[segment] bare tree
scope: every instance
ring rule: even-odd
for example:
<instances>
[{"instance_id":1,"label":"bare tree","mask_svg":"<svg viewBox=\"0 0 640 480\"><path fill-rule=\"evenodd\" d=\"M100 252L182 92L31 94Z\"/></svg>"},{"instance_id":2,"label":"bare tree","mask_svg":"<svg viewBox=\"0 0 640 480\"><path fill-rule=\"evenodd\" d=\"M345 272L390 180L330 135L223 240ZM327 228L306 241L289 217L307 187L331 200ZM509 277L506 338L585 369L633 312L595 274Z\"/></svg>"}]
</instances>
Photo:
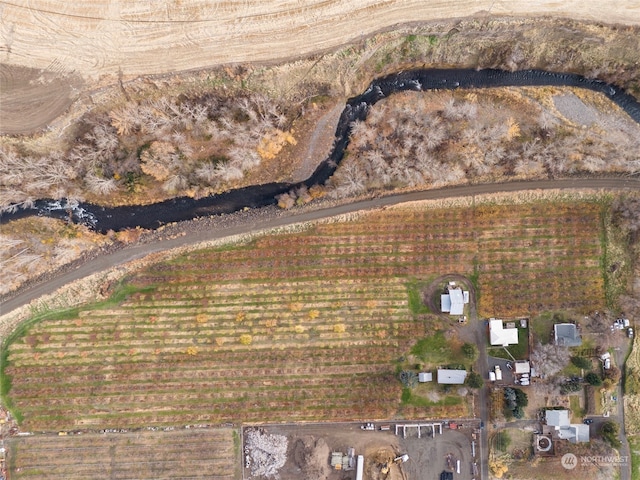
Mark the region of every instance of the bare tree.
<instances>
[{"instance_id":1,"label":"bare tree","mask_svg":"<svg viewBox=\"0 0 640 480\"><path fill-rule=\"evenodd\" d=\"M563 347L552 344L544 344L538 343L530 357L531 361L535 366L537 372L542 378L551 377L555 375L563 369L568 363L570 359L570 353L567 347Z\"/></svg>"},{"instance_id":2,"label":"bare tree","mask_svg":"<svg viewBox=\"0 0 640 480\"><path fill-rule=\"evenodd\" d=\"M118 188L116 180L113 178L108 179L104 178L98 176L93 173L89 173L84 179L86 185L90 192L94 193L94 194L106 196L114 192Z\"/></svg>"}]
</instances>

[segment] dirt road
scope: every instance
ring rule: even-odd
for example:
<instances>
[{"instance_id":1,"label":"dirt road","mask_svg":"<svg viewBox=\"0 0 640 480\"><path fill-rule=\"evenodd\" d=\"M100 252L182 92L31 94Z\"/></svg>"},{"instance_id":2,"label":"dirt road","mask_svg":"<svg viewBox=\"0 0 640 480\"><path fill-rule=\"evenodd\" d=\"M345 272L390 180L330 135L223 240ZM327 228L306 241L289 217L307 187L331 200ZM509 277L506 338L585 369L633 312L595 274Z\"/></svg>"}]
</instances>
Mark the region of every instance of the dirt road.
<instances>
[{"instance_id":1,"label":"dirt road","mask_svg":"<svg viewBox=\"0 0 640 480\"><path fill-rule=\"evenodd\" d=\"M274 61L300 56L337 47L360 37L402 23L485 15L552 16L621 24L640 24L640 1L622 0L605 4L597 0L537 0L533 1L463 0L452 2L445 0L355 0L347 2L336 0L230 0L213 2L208 0L94 0L90 2L71 2L63 0L12 0L0 2L0 62L55 72L75 72L86 78L98 79L102 75L117 76L120 71L123 75L157 74L227 63Z\"/></svg>"},{"instance_id":2,"label":"dirt road","mask_svg":"<svg viewBox=\"0 0 640 480\"><path fill-rule=\"evenodd\" d=\"M360 201L338 206L299 213L294 210L290 216L264 219L217 230L198 231L168 240L125 248L114 253L96 258L80 266L75 270L63 273L47 282L33 285L0 305L0 314L4 315L44 295L55 292L58 288L96 272L103 271L150 254L186 245L297 223L307 222L338 215L413 201L442 199L505 192L514 192L530 190L577 189L603 189L608 190L631 189L635 190L640 189L640 178L587 178L580 179L552 180L459 186L440 189L400 194Z\"/></svg>"}]
</instances>

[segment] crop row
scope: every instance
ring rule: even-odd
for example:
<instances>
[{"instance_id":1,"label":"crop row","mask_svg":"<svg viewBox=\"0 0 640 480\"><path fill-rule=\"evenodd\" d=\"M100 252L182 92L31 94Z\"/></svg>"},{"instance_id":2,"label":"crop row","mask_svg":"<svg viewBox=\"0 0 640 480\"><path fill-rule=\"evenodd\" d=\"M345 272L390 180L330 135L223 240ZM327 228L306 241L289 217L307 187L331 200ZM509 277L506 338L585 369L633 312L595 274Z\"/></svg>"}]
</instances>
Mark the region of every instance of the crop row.
<instances>
[{"instance_id":1,"label":"crop row","mask_svg":"<svg viewBox=\"0 0 640 480\"><path fill-rule=\"evenodd\" d=\"M354 222L323 224L301 233L262 237L246 245L193 252L137 273L129 283L141 289L116 306L83 310L74 318L42 321L10 347L5 373L13 377L11 396L29 428L42 429L78 425L127 426L132 425L232 421L346 419L392 416L398 411L401 388L394 376L394 361L408 352L415 341L426 334L424 325L411 314L407 284L416 279L422 282L445 273L477 274L481 309L498 315L519 310L529 313L551 308L597 309L603 299L599 260L600 252L598 207L591 204L567 207L556 203L551 206L496 206L448 211L389 211L368 215Z\"/></svg>"},{"instance_id":2,"label":"crop row","mask_svg":"<svg viewBox=\"0 0 640 480\"><path fill-rule=\"evenodd\" d=\"M235 461L231 431L227 429L204 429L172 432L143 432L115 435L85 434L81 436L53 437L44 436L13 438L7 442L10 460L13 466L12 479L46 478L71 480L104 478L125 479L184 478L205 478L223 480L234 479ZM183 476L187 465L192 477Z\"/></svg>"}]
</instances>

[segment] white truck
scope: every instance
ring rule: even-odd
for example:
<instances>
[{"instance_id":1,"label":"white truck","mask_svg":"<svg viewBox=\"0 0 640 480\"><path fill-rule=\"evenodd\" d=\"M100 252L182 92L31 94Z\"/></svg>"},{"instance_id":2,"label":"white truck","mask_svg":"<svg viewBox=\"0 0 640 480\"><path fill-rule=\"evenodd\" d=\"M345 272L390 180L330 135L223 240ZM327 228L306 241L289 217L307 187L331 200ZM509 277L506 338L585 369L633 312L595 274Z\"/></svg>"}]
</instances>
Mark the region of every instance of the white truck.
<instances>
[{"instance_id":1,"label":"white truck","mask_svg":"<svg viewBox=\"0 0 640 480\"><path fill-rule=\"evenodd\" d=\"M502 372L499 365L496 365L494 369L497 382L502 380Z\"/></svg>"}]
</instances>

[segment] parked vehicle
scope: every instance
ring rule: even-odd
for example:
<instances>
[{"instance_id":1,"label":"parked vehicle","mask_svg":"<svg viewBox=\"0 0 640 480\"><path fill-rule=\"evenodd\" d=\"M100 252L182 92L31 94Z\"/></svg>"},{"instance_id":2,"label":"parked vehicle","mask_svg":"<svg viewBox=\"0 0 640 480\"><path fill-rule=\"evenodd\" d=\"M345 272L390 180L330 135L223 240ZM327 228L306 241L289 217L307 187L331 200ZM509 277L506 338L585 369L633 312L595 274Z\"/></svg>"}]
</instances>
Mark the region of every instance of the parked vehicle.
<instances>
[{"instance_id":1,"label":"parked vehicle","mask_svg":"<svg viewBox=\"0 0 640 480\"><path fill-rule=\"evenodd\" d=\"M627 334L629 338L633 338L634 334L633 328L631 327L629 327L627 331Z\"/></svg>"},{"instance_id":2,"label":"parked vehicle","mask_svg":"<svg viewBox=\"0 0 640 480\"><path fill-rule=\"evenodd\" d=\"M586 419L582 421L584 422L583 423L588 425L592 424L594 420L592 419Z\"/></svg>"}]
</instances>

